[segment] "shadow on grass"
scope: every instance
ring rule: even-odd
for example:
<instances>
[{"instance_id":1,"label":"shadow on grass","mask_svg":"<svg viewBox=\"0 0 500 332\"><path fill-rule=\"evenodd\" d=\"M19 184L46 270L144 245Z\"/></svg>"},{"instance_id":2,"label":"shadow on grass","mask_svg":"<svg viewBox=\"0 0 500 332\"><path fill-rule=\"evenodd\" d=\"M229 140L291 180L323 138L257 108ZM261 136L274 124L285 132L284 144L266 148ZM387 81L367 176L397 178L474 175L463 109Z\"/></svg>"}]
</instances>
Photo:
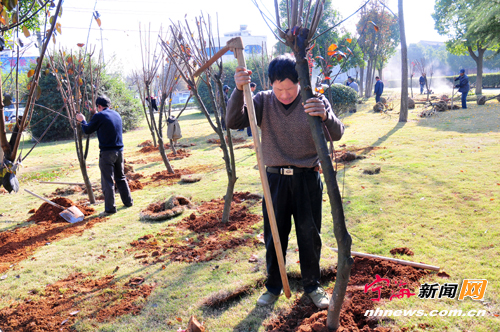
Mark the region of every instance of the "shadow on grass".
<instances>
[{"instance_id":1,"label":"shadow on grass","mask_svg":"<svg viewBox=\"0 0 500 332\"><path fill-rule=\"evenodd\" d=\"M371 146L375 147L379 146L383 143L390 137L394 134L399 130L403 128L406 124L406 122L398 122L395 127L388 132L388 133L383 136L378 138L378 140L374 142Z\"/></svg>"}]
</instances>

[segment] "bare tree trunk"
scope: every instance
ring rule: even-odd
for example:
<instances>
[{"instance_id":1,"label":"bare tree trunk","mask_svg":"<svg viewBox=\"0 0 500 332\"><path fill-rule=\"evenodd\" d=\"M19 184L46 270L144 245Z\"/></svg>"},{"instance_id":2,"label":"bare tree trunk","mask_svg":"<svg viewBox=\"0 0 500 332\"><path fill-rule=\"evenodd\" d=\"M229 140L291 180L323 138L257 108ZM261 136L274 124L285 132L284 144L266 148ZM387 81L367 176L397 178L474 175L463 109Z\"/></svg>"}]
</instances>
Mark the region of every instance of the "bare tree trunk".
<instances>
[{"instance_id":1,"label":"bare tree trunk","mask_svg":"<svg viewBox=\"0 0 500 332\"><path fill-rule=\"evenodd\" d=\"M154 129L154 131L153 136L155 133L158 139L158 145L159 151L165 166L168 172L173 174L175 172L174 171L169 161L165 151L164 143L163 138L157 125L154 116L154 110L152 106L152 102L150 98L149 107L149 111L152 128ZM150 88L146 83L146 85L145 89L147 94L150 95ZM161 128L161 120L162 114L160 111L159 117L160 117L159 125Z\"/></svg>"},{"instance_id":2,"label":"bare tree trunk","mask_svg":"<svg viewBox=\"0 0 500 332\"><path fill-rule=\"evenodd\" d=\"M370 78L371 74L372 60L368 60L367 65L366 72L366 76L365 80L366 84L365 85L365 98L369 98L371 95L371 85Z\"/></svg>"},{"instance_id":3,"label":"bare tree trunk","mask_svg":"<svg viewBox=\"0 0 500 332\"><path fill-rule=\"evenodd\" d=\"M361 97L363 96L364 88L364 73L365 69L364 67L360 67L360 71L359 88L359 92Z\"/></svg>"},{"instance_id":4,"label":"bare tree trunk","mask_svg":"<svg viewBox=\"0 0 500 332\"><path fill-rule=\"evenodd\" d=\"M484 54L487 48L481 48L478 43L477 47L478 49L478 55L475 54L471 46L468 46L468 51L470 55L474 60L476 63L477 72L475 94L477 95L481 95L482 93L483 68Z\"/></svg>"},{"instance_id":5,"label":"bare tree trunk","mask_svg":"<svg viewBox=\"0 0 500 332\"><path fill-rule=\"evenodd\" d=\"M401 57L402 75L401 98L400 111L399 122L407 122L408 114L408 69L407 48L406 41L404 20L403 9L403 0L398 0L398 9L399 23L401 43Z\"/></svg>"},{"instance_id":6,"label":"bare tree trunk","mask_svg":"<svg viewBox=\"0 0 500 332\"><path fill-rule=\"evenodd\" d=\"M332 217L334 224L334 232L339 250L338 254L337 275L333 292L328 310L327 321L328 329L335 331L339 326L339 320L340 312L349 280L351 267L354 261L351 256L351 247L352 239L346 227L341 197L336 178L336 173L333 167L332 161L329 155L327 143L322 126L322 122L320 117L310 116L308 120L313 138L320 161L324 176L330 201ZM313 92L311 85L309 74L309 69L305 49L304 41L307 37L308 29L300 30L299 36L297 38L298 52L294 52L296 60L296 69L298 73L301 90L302 101L313 97Z\"/></svg>"},{"instance_id":7,"label":"bare tree trunk","mask_svg":"<svg viewBox=\"0 0 500 332\"><path fill-rule=\"evenodd\" d=\"M95 198L90 180L88 175L87 168L86 159L84 158L84 154L82 141L83 135L81 127L77 123L75 130L75 142L77 155L82 175L85 185L90 204L95 204Z\"/></svg>"},{"instance_id":8,"label":"bare tree trunk","mask_svg":"<svg viewBox=\"0 0 500 332\"><path fill-rule=\"evenodd\" d=\"M153 146L157 147L156 138L153 127L149 119L149 117L146 109L145 104L143 104L143 108L146 120L147 120L148 127L150 131L153 141ZM148 107L149 109L149 106Z\"/></svg>"}]
</instances>

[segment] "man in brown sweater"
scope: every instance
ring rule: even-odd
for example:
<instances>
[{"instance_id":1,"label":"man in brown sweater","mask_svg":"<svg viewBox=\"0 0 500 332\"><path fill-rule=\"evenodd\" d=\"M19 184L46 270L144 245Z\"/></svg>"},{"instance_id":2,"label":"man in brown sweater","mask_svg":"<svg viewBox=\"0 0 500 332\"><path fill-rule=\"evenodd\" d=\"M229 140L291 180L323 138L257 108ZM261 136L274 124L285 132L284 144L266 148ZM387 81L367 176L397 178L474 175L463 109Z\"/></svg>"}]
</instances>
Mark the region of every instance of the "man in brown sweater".
<instances>
[{"instance_id":1,"label":"man in brown sweater","mask_svg":"<svg viewBox=\"0 0 500 332\"><path fill-rule=\"evenodd\" d=\"M319 308L328 308L329 298L319 285L320 271L322 198L323 185L319 173L319 160L307 119L308 116L320 116L323 122L327 139L338 140L343 136L344 125L337 119L326 98L322 96L309 99L304 104L301 98L298 77L295 67L295 59L289 56L280 56L271 61L267 71L273 90L260 92L254 96L254 101L257 123L262 133L262 150L271 192L283 254L287 254L288 238L291 228L291 217L293 216L299 250L300 265L304 290ZM268 278L266 285L267 291L257 300L257 305L267 305L277 300L282 290L282 284L265 202L263 202L264 232ZM226 123L229 129L237 129L249 126L248 112L244 106L243 85L251 82L251 71L243 67L237 67L235 74L236 88L233 92L227 106Z\"/></svg>"}]
</instances>

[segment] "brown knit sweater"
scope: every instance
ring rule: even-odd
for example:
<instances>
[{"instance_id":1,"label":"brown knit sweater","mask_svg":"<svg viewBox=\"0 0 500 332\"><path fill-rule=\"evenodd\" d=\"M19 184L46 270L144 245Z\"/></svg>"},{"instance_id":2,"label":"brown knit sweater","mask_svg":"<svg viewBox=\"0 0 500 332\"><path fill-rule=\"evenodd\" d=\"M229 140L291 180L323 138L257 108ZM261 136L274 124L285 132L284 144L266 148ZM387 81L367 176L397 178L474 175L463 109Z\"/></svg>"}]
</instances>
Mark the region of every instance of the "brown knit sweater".
<instances>
[{"instance_id":1,"label":"brown knit sweater","mask_svg":"<svg viewBox=\"0 0 500 332\"><path fill-rule=\"evenodd\" d=\"M257 122L262 131L262 149L265 166L273 166L315 167L320 163L307 119L308 114L304 110L300 94L287 110L282 103L278 101L273 92L269 90L260 92L253 97ZM235 88L227 104L226 123L227 127L233 129L241 129L249 126L249 120L247 110L244 104L243 92ZM334 114L327 99L321 96L320 98L326 106L328 117L324 123L328 131L325 135L327 139L338 140L343 136L344 126Z\"/></svg>"}]
</instances>

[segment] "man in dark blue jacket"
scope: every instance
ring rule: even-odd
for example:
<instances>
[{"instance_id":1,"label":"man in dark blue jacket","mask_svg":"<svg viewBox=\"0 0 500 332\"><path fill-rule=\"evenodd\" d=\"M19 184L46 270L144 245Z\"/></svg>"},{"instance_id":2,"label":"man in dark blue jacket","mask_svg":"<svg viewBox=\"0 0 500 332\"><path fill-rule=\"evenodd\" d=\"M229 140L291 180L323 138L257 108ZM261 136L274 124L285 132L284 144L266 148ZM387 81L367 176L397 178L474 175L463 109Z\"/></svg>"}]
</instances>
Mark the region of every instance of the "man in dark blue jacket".
<instances>
[{"instance_id":1,"label":"man in dark blue jacket","mask_svg":"<svg viewBox=\"0 0 500 332\"><path fill-rule=\"evenodd\" d=\"M377 103L380 102L380 98L383 92L384 86L383 82L382 82L378 76L375 77L376 81L375 88L374 92L376 96L376 98L375 98Z\"/></svg>"},{"instance_id":2,"label":"man in dark blue jacket","mask_svg":"<svg viewBox=\"0 0 500 332\"><path fill-rule=\"evenodd\" d=\"M455 87L459 89L458 91L461 92L462 109L466 109L467 108L466 101L467 95L470 89L469 80L467 75L465 75L465 71L464 69L460 69L460 73L458 77L454 79L456 80L455 81L459 80L459 85L458 83Z\"/></svg>"},{"instance_id":3,"label":"man in dark blue jacket","mask_svg":"<svg viewBox=\"0 0 500 332\"><path fill-rule=\"evenodd\" d=\"M105 200L105 214L111 214L116 213L115 198L115 189L114 184L115 181L123 204L128 207L132 206L133 202L127 180L124 174L124 167L122 131L122 120L120 116L116 111L109 109L111 103L108 97L102 96L96 99L97 112L91 112L93 116L88 124L85 120L85 117L81 114L77 114L76 118L82 125L82 129L85 134L97 133L100 151L99 158L99 165L101 172L101 184Z\"/></svg>"},{"instance_id":4,"label":"man in dark blue jacket","mask_svg":"<svg viewBox=\"0 0 500 332\"><path fill-rule=\"evenodd\" d=\"M426 78L426 74L424 73L423 72L420 78L419 77L420 90L420 94L423 94L424 88L426 85L427 80Z\"/></svg>"}]
</instances>

